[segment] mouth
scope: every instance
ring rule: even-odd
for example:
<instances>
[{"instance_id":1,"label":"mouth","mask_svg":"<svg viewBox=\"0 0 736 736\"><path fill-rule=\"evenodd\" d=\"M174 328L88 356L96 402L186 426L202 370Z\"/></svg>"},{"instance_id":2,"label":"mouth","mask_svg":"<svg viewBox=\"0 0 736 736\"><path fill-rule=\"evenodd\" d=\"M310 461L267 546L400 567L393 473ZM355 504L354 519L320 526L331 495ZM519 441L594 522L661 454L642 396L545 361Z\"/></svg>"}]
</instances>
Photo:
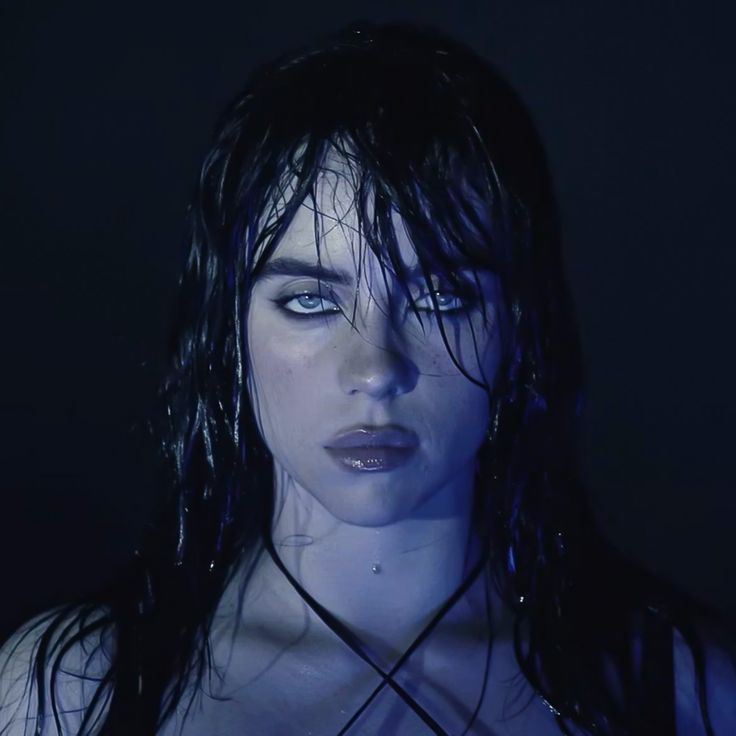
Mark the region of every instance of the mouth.
<instances>
[{"instance_id":1,"label":"mouth","mask_svg":"<svg viewBox=\"0 0 736 736\"><path fill-rule=\"evenodd\" d=\"M340 432L325 447L329 449L384 448L406 449L415 448L418 444L418 437L413 431L396 424L389 424L380 426L364 425L349 428Z\"/></svg>"},{"instance_id":2,"label":"mouth","mask_svg":"<svg viewBox=\"0 0 736 736\"><path fill-rule=\"evenodd\" d=\"M325 449L330 456L341 468L353 472L387 472L407 464L418 448L414 445L409 447L389 446L357 446L340 448L336 447L326 447Z\"/></svg>"}]
</instances>

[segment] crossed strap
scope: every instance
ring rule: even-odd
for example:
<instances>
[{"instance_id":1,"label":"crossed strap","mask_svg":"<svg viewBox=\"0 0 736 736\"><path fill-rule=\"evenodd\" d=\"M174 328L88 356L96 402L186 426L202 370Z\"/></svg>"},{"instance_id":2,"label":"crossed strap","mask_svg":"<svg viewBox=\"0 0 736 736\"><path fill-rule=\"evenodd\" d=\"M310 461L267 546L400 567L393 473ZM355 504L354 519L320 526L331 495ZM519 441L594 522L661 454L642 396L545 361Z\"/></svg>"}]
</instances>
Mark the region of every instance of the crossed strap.
<instances>
[{"instance_id":1,"label":"crossed strap","mask_svg":"<svg viewBox=\"0 0 736 736\"><path fill-rule=\"evenodd\" d=\"M395 674L429 635L447 612L470 587L486 564L488 557L487 549L475 565L466 579L442 606L388 673L384 672L366 653L356 635L310 595L291 574L280 559L273 545L270 524L266 523L264 530L264 544L272 559L302 598L319 618L356 654L375 670L381 676L382 681L339 732L338 736L344 736L384 687L388 684L437 736L450 736L403 687L392 678ZM485 668L487 677L488 661Z\"/></svg>"}]
</instances>

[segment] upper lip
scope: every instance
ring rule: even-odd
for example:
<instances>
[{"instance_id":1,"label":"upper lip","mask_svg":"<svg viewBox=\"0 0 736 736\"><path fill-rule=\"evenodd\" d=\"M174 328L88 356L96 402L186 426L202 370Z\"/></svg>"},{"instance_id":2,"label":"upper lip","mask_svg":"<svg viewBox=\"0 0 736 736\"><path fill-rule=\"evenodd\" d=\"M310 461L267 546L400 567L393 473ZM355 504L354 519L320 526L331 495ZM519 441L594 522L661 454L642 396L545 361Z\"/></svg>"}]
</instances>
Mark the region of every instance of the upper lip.
<instances>
[{"instance_id":1,"label":"upper lip","mask_svg":"<svg viewBox=\"0 0 736 736\"><path fill-rule=\"evenodd\" d=\"M418 437L413 431L396 424L378 426L372 425L362 425L344 430L335 435L325 447L332 448L367 447L412 447L418 444Z\"/></svg>"}]
</instances>

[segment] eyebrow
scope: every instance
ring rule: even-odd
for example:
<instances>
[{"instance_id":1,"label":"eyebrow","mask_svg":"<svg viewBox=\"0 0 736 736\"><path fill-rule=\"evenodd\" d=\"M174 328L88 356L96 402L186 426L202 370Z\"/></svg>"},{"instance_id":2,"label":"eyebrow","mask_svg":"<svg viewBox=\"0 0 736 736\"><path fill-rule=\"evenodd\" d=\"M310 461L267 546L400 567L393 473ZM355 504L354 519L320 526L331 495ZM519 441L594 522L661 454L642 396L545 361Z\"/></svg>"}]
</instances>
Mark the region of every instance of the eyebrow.
<instances>
[{"instance_id":1,"label":"eyebrow","mask_svg":"<svg viewBox=\"0 0 736 736\"><path fill-rule=\"evenodd\" d=\"M314 278L318 280L347 286L353 284L353 278L347 271L332 269L318 263L311 263L292 257L277 257L266 263L256 278L259 281L280 276L302 276ZM409 280L418 283L424 280L420 264L418 263L407 269ZM469 261L463 260L456 263L458 269L468 269L473 267Z\"/></svg>"}]
</instances>

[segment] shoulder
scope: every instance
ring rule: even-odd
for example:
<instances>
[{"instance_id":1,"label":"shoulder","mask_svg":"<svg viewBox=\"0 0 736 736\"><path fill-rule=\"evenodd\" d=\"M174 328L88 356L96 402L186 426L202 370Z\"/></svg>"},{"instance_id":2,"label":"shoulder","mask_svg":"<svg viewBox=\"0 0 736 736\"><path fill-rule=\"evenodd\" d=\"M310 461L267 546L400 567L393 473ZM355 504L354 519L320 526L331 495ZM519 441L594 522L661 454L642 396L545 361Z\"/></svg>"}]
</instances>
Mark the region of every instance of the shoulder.
<instances>
[{"instance_id":1,"label":"shoulder","mask_svg":"<svg viewBox=\"0 0 736 736\"><path fill-rule=\"evenodd\" d=\"M58 734L51 704L53 698L63 735L76 733L100 681L109 667L112 648L101 624L107 612L101 608L85 610L80 608L59 607L46 612L25 623L0 647L0 733L4 736L25 736L29 734ZM44 716L41 731L37 731L40 710Z\"/></svg>"},{"instance_id":2,"label":"shoulder","mask_svg":"<svg viewBox=\"0 0 736 736\"><path fill-rule=\"evenodd\" d=\"M730 644L723 633L699 625L698 632L703 650L705 677L705 691L707 706L715 736L736 733L736 661ZM699 704L694 660L691 650L681 633L675 628L673 639L673 654L677 727L677 733L690 736L698 736L706 734Z\"/></svg>"}]
</instances>

